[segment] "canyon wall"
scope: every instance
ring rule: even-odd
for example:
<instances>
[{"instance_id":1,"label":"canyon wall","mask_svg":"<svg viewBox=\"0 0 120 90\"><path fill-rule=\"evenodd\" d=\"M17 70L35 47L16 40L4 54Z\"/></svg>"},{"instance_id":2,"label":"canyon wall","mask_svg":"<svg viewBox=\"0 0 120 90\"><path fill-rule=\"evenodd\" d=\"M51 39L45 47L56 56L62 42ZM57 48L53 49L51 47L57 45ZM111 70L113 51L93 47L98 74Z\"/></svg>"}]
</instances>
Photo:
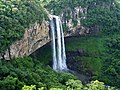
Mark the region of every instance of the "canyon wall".
<instances>
[{"instance_id":1,"label":"canyon wall","mask_svg":"<svg viewBox=\"0 0 120 90\"><path fill-rule=\"evenodd\" d=\"M37 49L41 47L50 41L49 32L49 23L45 21L44 20L41 24L37 23L36 23L32 25L31 24L28 30L27 28L22 39L15 42L10 46L10 50L8 50L3 54L5 55L1 54L0 55L1 55L0 58L0 59L4 59L3 58L7 60L10 60L10 58L19 57L23 57L25 55L29 55L33 52L37 50Z\"/></svg>"},{"instance_id":2,"label":"canyon wall","mask_svg":"<svg viewBox=\"0 0 120 90\"><path fill-rule=\"evenodd\" d=\"M81 24L81 20L87 18L85 16L87 13L87 6L86 8L82 8L80 5L79 7L75 7L71 9L70 7L69 9L69 7L64 10L60 15L60 16L62 20L63 25L64 23L64 27L65 25L67 29L65 29L65 36L73 36L86 35L90 34L90 32L89 28L85 27Z\"/></svg>"},{"instance_id":3,"label":"canyon wall","mask_svg":"<svg viewBox=\"0 0 120 90\"><path fill-rule=\"evenodd\" d=\"M24 35L22 39L15 42L10 46L10 50L8 50L4 53L0 54L0 59L3 59L10 60L10 58L17 57L22 57L26 55L29 55L50 41L49 28L49 22L48 22L44 20L41 24L37 23L36 23L32 25L30 25L29 29L26 29ZM69 8L66 9L66 12L68 11L70 12L69 15L73 17L70 17L72 18L66 19L68 15L68 13L66 13L64 12L59 15L61 18L63 24L66 25L67 28L66 29L64 28L65 32L64 30L65 37L72 36L86 35L90 33L88 28L82 26L81 23L81 19L82 19L86 18L84 16L86 15L80 16L79 17L80 13L82 14L86 14L87 12L87 8L77 7L76 7L72 10ZM76 22L77 21L76 25L74 25L73 18Z\"/></svg>"}]
</instances>

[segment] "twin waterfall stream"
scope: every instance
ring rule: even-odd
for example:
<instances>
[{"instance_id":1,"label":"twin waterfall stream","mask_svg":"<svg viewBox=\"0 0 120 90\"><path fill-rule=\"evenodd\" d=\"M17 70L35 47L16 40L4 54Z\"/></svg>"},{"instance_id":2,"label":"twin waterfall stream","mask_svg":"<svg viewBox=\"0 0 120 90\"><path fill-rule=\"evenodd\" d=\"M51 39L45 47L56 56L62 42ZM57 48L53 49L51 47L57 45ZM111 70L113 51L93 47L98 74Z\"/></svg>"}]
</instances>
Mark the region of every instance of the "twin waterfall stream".
<instances>
[{"instance_id":1,"label":"twin waterfall stream","mask_svg":"<svg viewBox=\"0 0 120 90\"><path fill-rule=\"evenodd\" d=\"M85 82L89 82L90 81L90 77L87 76L76 72L71 70L67 68L66 61L65 45L64 42L64 35L62 25L62 21L61 23L60 17L54 15L50 15L50 21L51 19L50 26L51 32L52 46L53 60L53 68L55 71L62 72L68 72L72 73L77 76L78 76L78 77L81 81L85 83Z\"/></svg>"},{"instance_id":2,"label":"twin waterfall stream","mask_svg":"<svg viewBox=\"0 0 120 90\"><path fill-rule=\"evenodd\" d=\"M62 25L62 21L61 23L60 17L53 15L51 15L51 20L50 24L51 32L52 43L53 57L53 69L56 71L67 71L68 69L66 63L66 57L65 48L64 39L64 35Z\"/></svg>"}]
</instances>

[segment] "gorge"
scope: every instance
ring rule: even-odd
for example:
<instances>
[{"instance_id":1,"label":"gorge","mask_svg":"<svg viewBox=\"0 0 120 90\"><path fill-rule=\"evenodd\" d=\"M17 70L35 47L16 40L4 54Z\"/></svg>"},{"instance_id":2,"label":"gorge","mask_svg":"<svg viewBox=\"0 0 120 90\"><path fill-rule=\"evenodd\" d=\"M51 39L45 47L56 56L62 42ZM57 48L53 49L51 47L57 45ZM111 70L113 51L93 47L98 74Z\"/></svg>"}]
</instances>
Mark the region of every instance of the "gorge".
<instances>
[{"instance_id":1,"label":"gorge","mask_svg":"<svg viewBox=\"0 0 120 90\"><path fill-rule=\"evenodd\" d=\"M120 4L119 0L0 0L0 90L53 90L117 90L120 86L119 87L120 79L120 31ZM76 72L76 75L69 73L70 70ZM83 75L90 77L86 79ZM112 87L106 87L106 85L110 86ZM51 18L48 17L51 15Z\"/></svg>"}]
</instances>

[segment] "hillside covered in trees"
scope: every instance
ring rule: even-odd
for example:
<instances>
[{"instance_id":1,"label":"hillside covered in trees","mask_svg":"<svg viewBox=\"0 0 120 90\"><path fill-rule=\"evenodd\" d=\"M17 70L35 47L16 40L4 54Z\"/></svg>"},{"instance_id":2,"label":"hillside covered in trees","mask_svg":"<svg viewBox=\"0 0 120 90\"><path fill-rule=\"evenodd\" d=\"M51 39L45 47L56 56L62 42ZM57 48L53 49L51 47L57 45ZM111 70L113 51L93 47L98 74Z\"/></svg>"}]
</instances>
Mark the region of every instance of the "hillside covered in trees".
<instances>
[{"instance_id":1,"label":"hillside covered in trees","mask_svg":"<svg viewBox=\"0 0 120 90\"><path fill-rule=\"evenodd\" d=\"M0 61L0 90L117 90L117 88L120 88L120 1L118 0L1 0L0 3L0 54L4 57ZM51 14L57 15L61 17L64 30L65 33L69 32L69 28L68 23L71 20L73 27L77 27L80 22L80 26L87 28L90 32L85 35L79 35L72 37L65 38L66 50L67 56L68 54L67 61L68 67L72 70L80 74L81 73L85 75L90 76L90 82L84 83L77 79L80 77L67 72L57 72L53 70L51 66L52 60L52 53L50 44L44 46L44 47L40 48L36 56L32 55L30 56L26 56L22 58L11 58L11 60L5 60L4 55L5 51L10 49L10 45L14 43L15 41L19 40L23 37L25 30L29 28L31 24L38 23L42 23L43 19L50 23L48 16L48 11L50 15ZM77 52L83 53L78 56L73 54ZM75 12L76 8L78 9L78 12Z\"/></svg>"},{"instance_id":2,"label":"hillside covered in trees","mask_svg":"<svg viewBox=\"0 0 120 90\"><path fill-rule=\"evenodd\" d=\"M47 16L46 12L45 12L43 7L41 6L41 2L37 0L27 1L29 0L23 0L25 1L19 0L1 0L0 3L0 48L1 46L0 51L0 53L4 53L5 50L8 49L11 44L17 40L21 39L24 33L26 28L29 28L30 25L36 22L41 23L44 18L47 18Z\"/></svg>"}]
</instances>

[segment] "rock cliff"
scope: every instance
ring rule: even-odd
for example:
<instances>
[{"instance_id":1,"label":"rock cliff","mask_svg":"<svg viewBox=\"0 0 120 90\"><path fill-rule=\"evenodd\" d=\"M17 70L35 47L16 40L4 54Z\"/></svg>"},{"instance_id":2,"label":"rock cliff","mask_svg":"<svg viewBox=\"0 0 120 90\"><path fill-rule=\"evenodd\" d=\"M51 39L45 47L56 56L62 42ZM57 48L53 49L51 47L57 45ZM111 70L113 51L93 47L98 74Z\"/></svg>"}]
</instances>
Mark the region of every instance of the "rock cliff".
<instances>
[{"instance_id":1,"label":"rock cliff","mask_svg":"<svg viewBox=\"0 0 120 90\"><path fill-rule=\"evenodd\" d=\"M90 32L89 28L87 28L83 26L82 27L81 20L87 18L85 16L87 13L87 8L82 8L80 5L79 7L75 7L71 9L70 7L69 9L69 7L64 10L61 14L60 16L62 19L63 24L64 24L67 29L65 31L65 36L72 36L85 35L90 34Z\"/></svg>"},{"instance_id":2,"label":"rock cliff","mask_svg":"<svg viewBox=\"0 0 120 90\"><path fill-rule=\"evenodd\" d=\"M1 55L0 53L1 56L0 57L1 60L3 57L7 60L11 59L9 58L12 57L10 58L17 57L22 57L22 56L31 54L33 52L44 45L48 42L50 41L49 32L49 24L45 21L44 20L41 24L37 23L34 24L29 27L29 29L26 29L26 30L22 39L15 42L10 46L10 51L9 51L7 50L4 54L5 55ZM10 52L10 56L9 53L9 52Z\"/></svg>"},{"instance_id":3,"label":"rock cliff","mask_svg":"<svg viewBox=\"0 0 120 90\"><path fill-rule=\"evenodd\" d=\"M17 57L21 57L25 55L29 55L50 41L49 28L49 23L45 21L44 20L41 24L37 23L34 24L29 27L29 29L26 29L26 30L22 39L15 42L10 46L10 50L7 50L4 54L0 54L0 59L1 59L5 58L3 59L9 60L10 58ZM62 20L63 25L67 25L65 26L67 27L64 32L65 36L66 37L71 36L86 35L90 33L88 28L82 26L81 23L81 19L85 18L84 16L86 15L80 16L79 17L80 13L82 14L86 14L87 12L87 8L77 7L76 7L72 10L69 8L66 9L66 12L61 13L60 16ZM72 17L68 19L69 16L73 16ZM77 22L76 24L74 23Z\"/></svg>"}]
</instances>

